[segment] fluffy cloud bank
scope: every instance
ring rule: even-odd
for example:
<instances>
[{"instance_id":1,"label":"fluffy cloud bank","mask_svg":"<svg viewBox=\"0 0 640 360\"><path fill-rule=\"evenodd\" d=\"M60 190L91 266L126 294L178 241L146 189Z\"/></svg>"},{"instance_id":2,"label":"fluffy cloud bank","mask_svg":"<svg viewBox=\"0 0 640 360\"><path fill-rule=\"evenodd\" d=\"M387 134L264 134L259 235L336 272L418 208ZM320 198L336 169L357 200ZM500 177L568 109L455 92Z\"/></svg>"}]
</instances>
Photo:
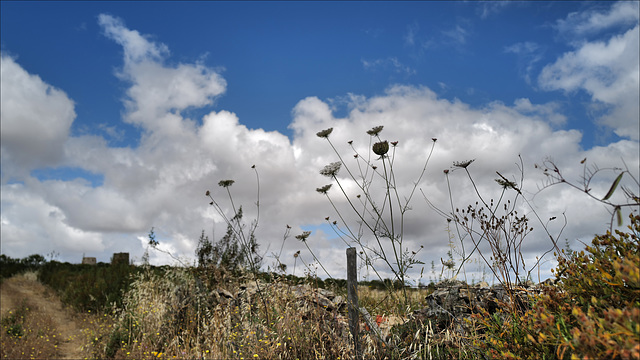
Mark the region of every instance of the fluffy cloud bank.
<instances>
[{"instance_id":1,"label":"fluffy cloud bank","mask_svg":"<svg viewBox=\"0 0 640 360\"><path fill-rule=\"evenodd\" d=\"M74 104L63 91L45 83L36 75L29 74L13 59L3 55L1 66L1 89L0 93L1 101L0 115L2 119L2 130L0 137L2 152L1 158L2 164L2 181L4 182L12 176L24 176L37 167L55 164L62 160L64 154L63 147L68 136L70 127L76 115L74 111Z\"/></svg>"},{"instance_id":2,"label":"fluffy cloud bank","mask_svg":"<svg viewBox=\"0 0 640 360\"><path fill-rule=\"evenodd\" d=\"M106 261L112 252L127 251L139 259L145 250L146 235L153 226L162 248L179 256L192 257L202 229L217 240L227 228L203 195L209 189L226 211L232 211L225 190L217 186L218 180L235 179L231 189L235 205L243 204L247 221L260 218L256 234L266 255L265 266L274 261L268 256L283 247L282 261L293 268L295 252L306 248L292 237L282 239L288 225L293 227L291 236L311 228L316 230L307 241L333 276L344 277L344 243L328 231L324 218L338 219L332 207L315 189L332 181L320 175L318 170L339 159L329 144L315 135L320 129L335 128L330 138L349 168L358 168L349 140L360 154L369 153L370 137L364 131L383 124L382 139L399 141L394 162L400 196L409 195L436 138L434 153L411 204L405 223L406 245L411 250L425 246L418 258L427 264L445 258L450 246L446 220L430 208L421 193L442 210L449 209L448 188L443 172L456 161L476 159L469 169L481 193L488 198L500 196L500 188L494 181L496 170L510 178L519 178L518 154L523 158L526 181L523 189L542 218L567 216L569 222L561 238L585 240L602 231L608 219L607 210L573 189L556 187L537 193L544 176L533 165L551 155L569 179L580 180L583 157L601 166L621 166L621 158L638 179L638 139L629 120L605 122L624 139L608 145L585 150L580 147L580 131L556 128L565 121L556 103L534 104L528 99L518 99L513 105L494 101L478 109L456 100L446 100L427 87L395 85L376 97L349 95L347 116L335 117L329 101L314 97L302 98L292 111L292 140L280 133L246 128L232 111L216 110L195 121L182 115L185 109L211 105L226 90L226 81L216 71L201 64L165 65L170 49L130 29L118 18L102 15L98 18L105 35L123 47L123 66L115 74L129 85L124 102L123 120L143 129L137 147L111 147L100 135L69 136L69 128L75 117L72 99L28 72L12 59L2 55L2 251L14 257L57 250L65 260L78 261L83 252ZM612 113L632 114L633 102L627 97L614 101L603 94L624 91L625 72L617 64L628 64L626 49L599 63L598 68L607 69L609 82L588 83L592 67L575 65L591 53L578 49L545 68L539 79L552 89L585 90L593 94L594 101L609 101ZM41 180L30 173L36 168L61 166L80 169L104 177L99 186L80 178L72 180ZM456 205L463 207L476 201L474 190L462 170L450 174ZM529 264L550 247L548 236L539 231L529 236L523 250ZM328 193L349 224L357 227L357 220L338 191ZM631 41L638 35L626 32L606 42L581 46L616 47L616 41ZM594 194L605 194L612 177L596 178L591 185ZM357 195L344 170L338 174L350 197ZM152 263L171 261L160 253L151 252ZM549 230L556 234L563 228L552 223ZM313 263L311 256L303 250L302 257ZM380 196L381 187L375 186L373 196ZM523 212L531 214L532 208L523 207Z\"/></svg>"},{"instance_id":3,"label":"fluffy cloud bank","mask_svg":"<svg viewBox=\"0 0 640 360\"><path fill-rule=\"evenodd\" d=\"M571 14L567 19L558 21L557 28L561 33L571 37L596 34L600 31L625 25L628 30L604 39L598 38L591 41L574 41L575 50L565 54L554 63L545 66L539 76L539 82L542 88L548 90L563 90L569 92L584 90L592 97L593 102L592 107L601 114L597 120L603 125L613 129L618 136L638 140L640 135L640 105L638 101L640 97L640 71L638 67L640 60L640 35L638 2L617 2L608 11L602 12L591 11Z\"/></svg>"}]
</instances>

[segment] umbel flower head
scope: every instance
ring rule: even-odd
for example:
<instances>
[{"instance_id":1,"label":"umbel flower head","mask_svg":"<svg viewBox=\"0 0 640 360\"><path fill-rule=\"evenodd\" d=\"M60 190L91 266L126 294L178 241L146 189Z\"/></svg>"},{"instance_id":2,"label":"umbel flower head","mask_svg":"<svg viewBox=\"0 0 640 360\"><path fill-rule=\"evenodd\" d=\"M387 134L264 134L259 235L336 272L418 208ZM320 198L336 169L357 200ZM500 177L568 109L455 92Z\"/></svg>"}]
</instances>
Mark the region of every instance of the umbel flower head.
<instances>
[{"instance_id":1,"label":"umbel flower head","mask_svg":"<svg viewBox=\"0 0 640 360\"><path fill-rule=\"evenodd\" d=\"M462 168L466 168L476 159L471 159L473 160L468 160L460 162L454 162L453 165L455 167Z\"/></svg>"},{"instance_id":2,"label":"umbel flower head","mask_svg":"<svg viewBox=\"0 0 640 360\"><path fill-rule=\"evenodd\" d=\"M384 126L377 126L373 128L372 129L367 131L367 134L371 136L377 136L382 131L383 127Z\"/></svg>"},{"instance_id":3,"label":"umbel flower head","mask_svg":"<svg viewBox=\"0 0 640 360\"><path fill-rule=\"evenodd\" d=\"M222 180L217 184L220 186L225 188L230 186L236 181L232 180Z\"/></svg>"},{"instance_id":4,"label":"umbel flower head","mask_svg":"<svg viewBox=\"0 0 640 360\"><path fill-rule=\"evenodd\" d=\"M321 132L316 133L317 136L321 138L328 138L328 137L331 133L333 130L333 128L328 128L328 129L320 131Z\"/></svg>"},{"instance_id":5,"label":"umbel flower head","mask_svg":"<svg viewBox=\"0 0 640 360\"><path fill-rule=\"evenodd\" d=\"M325 166L320 172L320 174L329 177L336 177L337 174L341 167L342 162L334 162L330 164Z\"/></svg>"},{"instance_id":6,"label":"umbel flower head","mask_svg":"<svg viewBox=\"0 0 640 360\"><path fill-rule=\"evenodd\" d=\"M294 237L300 241L305 242L311 233L311 231L304 231L302 234L298 235L297 235Z\"/></svg>"},{"instance_id":7,"label":"umbel flower head","mask_svg":"<svg viewBox=\"0 0 640 360\"><path fill-rule=\"evenodd\" d=\"M317 188L316 191L322 194L327 194L328 190L332 187L332 184L328 184L320 188Z\"/></svg>"},{"instance_id":8,"label":"umbel flower head","mask_svg":"<svg viewBox=\"0 0 640 360\"><path fill-rule=\"evenodd\" d=\"M511 188L512 189L517 189L517 187L516 183L513 182L508 180L502 179L495 179L496 182L505 189Z\"/></svg>"},{"instance_id":9,"label":"umbel flower head","mask_svg":"<svg viewBox=\"0 0 640 360\"><path fill-rule=\"evenodd\" d=\"M387 153L389 149L389 145L388 141L384 141L375 143L373 146L373 152L379 156L383 156Z\"/></svg>"}]
</instances>

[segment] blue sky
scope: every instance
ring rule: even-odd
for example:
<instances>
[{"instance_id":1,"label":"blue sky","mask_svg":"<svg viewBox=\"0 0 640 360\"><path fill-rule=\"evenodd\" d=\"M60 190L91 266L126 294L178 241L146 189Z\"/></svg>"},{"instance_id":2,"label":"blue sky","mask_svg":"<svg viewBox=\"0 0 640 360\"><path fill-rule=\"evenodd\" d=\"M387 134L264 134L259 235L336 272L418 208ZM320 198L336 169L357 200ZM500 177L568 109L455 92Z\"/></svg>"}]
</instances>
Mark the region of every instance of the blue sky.
<instances>
[{"instance_id":1,"label":"blue sky","mask_svg":"<svg viewBox=\"0 0 640 360\"><path fill-rule=\"evenodd\" d=\"M215 108L232 109L248 127L275 130L290 135L291 110L302 97L316 96L322 99L335 98L351 93L367 96L378 95L392 83L424 85L437 90L440 97L460 100L475 107L498 100L508 104L519 98L528 98L535 103L559 101L568 115L567 127L594 130L582 103L590 97L582 92L564 94L560 91L541 91L536 83L526 83L545 65L572 48L554 29L557 20L570 13L589 8L607 7L606 3L558 2L508 4L451 2L275 2L153 2L88 2L78 3L56 2L8 2L3 5L2 51L19 57L24 68L36 72L45 80L65 90L75 100L78 117L72 129L76 134L91 130L94 125L120 123L122 83L113 77L113 70L121 65L119 46L101 34L96 16L103 13L123 18L127 26L167 45L171 53L165 62L172 63L201 61L209 67L220 68L228 84L227 92L211 106L193 111L195 117ZM611 140L611 131L602 139L596 138L593 131L587 131L583 140L586 147ZM121 128L125 135L120 144L135 144L138 135L134 129ZM519 49L525 43L537 44L531 50Z\"/></svg>"},{"instance_id":2,"label":"blue sky","mask_svg":"<svg viewBox=\"0 0 640 360\"><path fill-rule=\"evenodd\" d=\"M26 2L2 1L0 46L3 60L2 167L3 253L20 257L35 249L44 254L54 246L27 247L21 237L60 237L53 242L70 260L82 253L106 254L123 247L139 256L145 244L138 240L153 225L170 251L190 256L201 229L220 222L197 195L222 178L242 177L247 167L255 163L270 166L263 175L280 217L262 225L264 248L271 246L284 223L300 227L319 226L329 209L315 215L309 208L327 206L312 194L318 174L301 175L335 159L311 136L326 126L363 132L381 124L412 146L406 164L416 163L419 138L439 137L443 143L439 158L443 166L461 158L486 158L482 173L514 163L518 153L526 152L529 167L548 156L566 161L570 173L581 173L570 161L587 156L620 165L620 158L638 168L638 2ZM329 255L340 248L319 230L318 246ZM595 233L595 227L581 233L578 220L572 241ZM238 195L250 205L249 182ZM483 150L487 141L500 149ZM311 182L310 200L302 200ZM194 209L177 215L181 206ZM30 132L36 125L47 131ZM437 183L428 177L424 186ZM226 148L213 150L221 141ZM71 232L76 242L66 241ZM157 254L156 262L168 261Z\"/></svg>"}]
</instances>

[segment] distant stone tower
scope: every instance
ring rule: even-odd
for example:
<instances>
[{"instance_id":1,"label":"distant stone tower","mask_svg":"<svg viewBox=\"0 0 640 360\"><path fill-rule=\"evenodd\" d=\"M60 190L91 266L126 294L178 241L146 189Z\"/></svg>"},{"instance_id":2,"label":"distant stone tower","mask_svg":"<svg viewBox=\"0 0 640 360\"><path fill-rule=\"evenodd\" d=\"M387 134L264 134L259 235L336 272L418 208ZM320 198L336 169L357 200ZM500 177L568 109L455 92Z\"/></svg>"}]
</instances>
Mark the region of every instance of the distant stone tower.
<instances>
[{"instance_id":1,"label":"distant stone tower","mask_svg":"<svg viewBox=\"0 0 640 360\"><path fill-rule=\"evenodd\" d=\"M129 253L125 253L127 252L123 253L114 253L113 256L112 261L112 265L121 264L129 264Z\"/></svg>"},{"instance_id":2,"label":"distant stone tower","mask_svg":"<svg viewBox=\"0 0 640 360\"><path fill-rule=\"evenodd\" d=\"M83 255L82 264L95 265L96 265L96 257L84 257Z\"/></svg>"}]
</instances>

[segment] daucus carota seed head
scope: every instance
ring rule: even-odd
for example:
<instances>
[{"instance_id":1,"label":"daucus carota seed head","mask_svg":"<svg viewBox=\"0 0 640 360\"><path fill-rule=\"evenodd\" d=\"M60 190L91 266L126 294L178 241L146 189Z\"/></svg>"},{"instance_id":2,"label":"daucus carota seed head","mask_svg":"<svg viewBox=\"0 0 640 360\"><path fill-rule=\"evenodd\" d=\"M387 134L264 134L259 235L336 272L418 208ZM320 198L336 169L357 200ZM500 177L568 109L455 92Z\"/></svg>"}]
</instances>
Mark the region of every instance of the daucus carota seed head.
<instances>
[{"instance_id":1,"label":"daucus carota seed head","mask_svg":"<svg viewBox=\"0 0 640 360\"><path fill-rule=\"evenodd\" d=\"M342 163L340 162L334 162L330 164L325 166L321 171L320 169L320 174L329 177L335 177L340 169Z\"/></svg>"},{"instance_id":2,"label":"daucus carota seed head","mask_svg":"<svg viewBox=\"0 0 640 360\"><path fill-rule=\"evenodd\" d=\"M333 130L333 128L330 128L323 130L315 134L319 137L322 138L328 138L331 133Z\"/></svg>"},{"instance_id":3,"label":"daucus carota seed head","mask_svg":"<svg viewBox=\"0 0 640 360\"><path fill-rule=\"evenodd\" d=\"M373 152L379 156L383 156L387 153L389 149L389 145L388 141L384 141L375 143L373 146Z\"/></svg>"},{"instance_id":4,"label":"daucus carota seed head","mask_svg":"<svg viewBox=\"0 0 640 360\"><path fill-rule=\"evenodd\" d=\"M311 231L304 231L302 234L298 235L295 236L295 238L303 242L305 242L311 233Z\"/></svg>"},{"instance_id":5,"label":"daucus carota seed head","mask_svg":"<svg viewBox=\"0 0 640 360\"><path fill-rule=\"evenodd\" d=\"M383 127L384 126L377 126L373 128L372 129L367 131L367 134L371 136L377 136L382 131Z\"/></svg>"},{"instance_id":6,"label":"daucus carota seed head","mask_svg":"<svg viewBox=\"0 0 640 360\"><path fill-rule=\"evenodd\" d=\"M322 194L327 194L328 190L331 188L332 184L328 184L320 188L317 188L316 191Z\"/></svg>"},{"instance_id":7,"label":"daucus carota seed head","mask_svg":"<svg viewBox=\"0 0 640 360\"><path fill-rule=\"evenodd\" d=\"M476 159L471 159L473 160L468 160L460 162L455 162L454 161L453 166L461 168L466 168Z\"/></svg>"},{"instance_id":8,"label":"daucus carota seed head","mask_svg":"<svg viewBox=\"0 0 640 360\"><path fill-rule=\"evenodd\" d=\"M217 184L220 186L225 188L230 186L236 181L232 180L222 180Z\"/></svg>"}]
</instances>

